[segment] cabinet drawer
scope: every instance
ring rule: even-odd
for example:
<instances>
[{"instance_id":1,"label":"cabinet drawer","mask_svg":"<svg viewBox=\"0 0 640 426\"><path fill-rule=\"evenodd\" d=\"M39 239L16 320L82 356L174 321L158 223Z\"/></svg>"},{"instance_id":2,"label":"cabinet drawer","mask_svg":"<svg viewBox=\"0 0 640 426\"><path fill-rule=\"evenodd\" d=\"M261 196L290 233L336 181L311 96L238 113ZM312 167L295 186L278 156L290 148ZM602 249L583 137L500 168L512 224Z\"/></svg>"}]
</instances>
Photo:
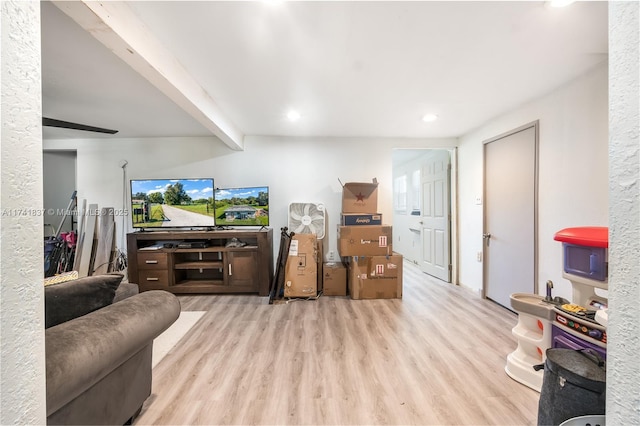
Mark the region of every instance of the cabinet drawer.
<instances>
[{"instance_id":1,"label":"cabinet drawer","mask_svg":"<svg viewBox=\"0 0 640 426\"><path fill-rule=\"evenodd\" d=\"M168 263L168 257L167 253L149 252L138 252L137 257L138 269L167 269Z\"/></svg>"},{"instance_id":2,"label":"cabinet drawer","mask_svg":"<svg viewBox=\"0 0 640 426\"><path fill-rule=\"evenodd\" d=\"M142 287L147 290L152 289L165 289L169 286L168 279L168 271L152 270L140 270L138 274L139 282L138 284Z\"/></svg>"}]
</instances>

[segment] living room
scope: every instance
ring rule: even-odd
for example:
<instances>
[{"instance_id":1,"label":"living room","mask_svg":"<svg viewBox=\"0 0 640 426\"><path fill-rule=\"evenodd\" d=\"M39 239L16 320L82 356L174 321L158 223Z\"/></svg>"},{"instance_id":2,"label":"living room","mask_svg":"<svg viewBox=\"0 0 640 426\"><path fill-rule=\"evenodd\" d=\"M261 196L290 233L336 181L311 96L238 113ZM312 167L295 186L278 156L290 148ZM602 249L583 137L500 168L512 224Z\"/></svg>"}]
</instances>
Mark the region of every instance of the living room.
<instances>
[{"instance_id":1,"label":"living room","mask_svg":"<svg viewBox=\"0 0 640 426\"><path fill-rule=\"evenodd\" d=\"M483 142L505 132L536 120L540 120L539 185L539 284L551 278L557 284L557 295L570 296L570 286L561 277L561 246L552 239L557 229L578 224L611 226L608 167L610 129L609 106L611 69L605 58L599 65L557 87L482 123L479 127L457 137L409 138L392 137L244 136L244 151L233 151L213 137L113 138L107 142L103 139L70 139L44 140L44 150L76 151L78 196L103 206L123 206L126 179L209 176L216 180L216 185L268 185L271 189L271 227L277 229L286 225L287 205L293 201L321 201L327 206L330 230L334 230L340 212L341 182L367 180L375 177L380 183L380 211L386 217L394 216L391 159L394 149L447 149L456 152L457 188L457 216L455 220L458 245L456 256L457 284L479 294L482 290L482 263L477 261L476 254L482 250L482 206L475 203L478 195L483 193ZM331 231L327 249L336 251L336 241ZM118 246L123 247L122 236L118 233ZM122 159L127 161L126 171L120 166Z\"/></svg>"}]
</instances>

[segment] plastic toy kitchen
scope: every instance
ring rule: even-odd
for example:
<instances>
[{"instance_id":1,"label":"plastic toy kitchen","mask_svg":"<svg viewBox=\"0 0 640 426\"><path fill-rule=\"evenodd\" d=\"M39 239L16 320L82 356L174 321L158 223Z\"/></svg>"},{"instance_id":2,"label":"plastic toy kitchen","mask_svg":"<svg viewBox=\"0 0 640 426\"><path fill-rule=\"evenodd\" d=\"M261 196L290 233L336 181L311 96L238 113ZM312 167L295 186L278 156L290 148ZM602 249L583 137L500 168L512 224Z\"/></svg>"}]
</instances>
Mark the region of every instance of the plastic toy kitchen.
<instances>
[{"instance_id":1,"label":"plastic toy kitchen","mask_svg":"<svg viewBox=\"0 0 640 426\"><path fill-rule=\"evenodd\" d=\"M599 353L601 357L606 358L607 298L596 295L595 288L608 290L608 227L583 227L581 228L567 228L556 233L554 239L563 243L564 261L563 277L570 281L573 289L572 304L559 305L554 308L556 312L552 337L552 347L575 349L590 348Z\"/></svg>"},{"instance_id":2,"label":"plastic toy kitchen","mask_svg":"<svg viewBox=\"0 0 640 426\"><path fill-rule=\"evenodd\" d=\"M607 298L597 294L595 289L608 290L608 227L578 227L564 229L555 233L554 240L561 242L563 246L563 277L572 283L572 301L552 296L553 283L548 280L546 296L522 293L511 294L511 306L519 315L518 323L512 331L518 342L516 350L507 356L506 373L514 379L539 392L542 386L543 372L534 370L533 366L544 362L546 349L553 348L583 349L589 348L597 352L602 358L606 358Z\"/></svg>"}]
</instances>

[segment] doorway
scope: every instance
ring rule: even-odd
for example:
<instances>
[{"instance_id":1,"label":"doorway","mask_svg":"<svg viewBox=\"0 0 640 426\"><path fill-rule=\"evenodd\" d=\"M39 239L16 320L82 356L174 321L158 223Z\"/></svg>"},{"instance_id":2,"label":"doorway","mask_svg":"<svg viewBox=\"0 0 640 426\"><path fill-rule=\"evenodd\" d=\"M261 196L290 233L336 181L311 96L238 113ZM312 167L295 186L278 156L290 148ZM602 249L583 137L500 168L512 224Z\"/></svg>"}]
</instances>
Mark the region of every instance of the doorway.
<instances>
[{"instance_id":1,"label":"doorway","mask_svg":"<svg viewBox=\"0 0 640 426\"><path fill-rule=\"evenodd\" d=\"M492 300L510 310L510 295L517 292L530 293L537 293L537 221L538 141L539 129L536 121L486 141L484 145L484 213L483 248L483 296Z\"/></svg>"},{"instance_id":2,"label":"doorway","mask_svg":"<svg viewBox=\"0 0 640 426\"><path fill-rule=\"evenodd\" d=\"M446 282L457 283L457 238L456 219L456 148L449 149L393 149L393 184L393 249L404 256L405 260L413 263L420 267L422 271Z\"/></svg>"},{"instance_id":3,"label":"doorway","mask_svg":"<svg viewBox=\"0 0 640 426\"><path fill-rule=\"evenodd\" d=\"M77 151L43 151L43 202L44 212L43 219L45 227L45 236L54 235L59 226L62 232L68 232L75 228L75 222L76 218L71 215L65 219L65 212L70 202L70 198L76 189L76 175Z\"/></svg>"},{"instance_id":4,"label":"doorway","mask_svg":"<svg viewBox=\"0 0 640 426\"><path fill-rule=\"evenodd\" d=\"M420 265L422 271L446 282L451 282L450 230L451 226L450 203L450 157L448 151L440 150L434 150L430 155L422 159L420 166L421 198L421 229L422 255Z\"/></svg>"}]
</instances>

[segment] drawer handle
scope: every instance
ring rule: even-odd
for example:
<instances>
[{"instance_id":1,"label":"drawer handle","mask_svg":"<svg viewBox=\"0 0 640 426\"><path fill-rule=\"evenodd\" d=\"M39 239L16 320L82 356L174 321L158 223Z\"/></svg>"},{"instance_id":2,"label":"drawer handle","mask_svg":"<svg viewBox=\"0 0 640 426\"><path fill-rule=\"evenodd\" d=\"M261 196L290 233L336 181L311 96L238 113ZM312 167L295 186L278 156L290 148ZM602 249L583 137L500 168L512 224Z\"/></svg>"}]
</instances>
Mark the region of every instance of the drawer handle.
<instances>
[{"instance_id":1,"label":"drawer handle","mask_svg":"<svg viewBox=\"0 0 640 426\"><path fill-rule=\"evenodd\" d=\"M148 264L157 264L158 262L158 260L146 260L145 263Z\"/></svg>"},{"instance_id":2,"label":"drawer handle","mask_svg":"<svg viewBox=\"0 0 640 426\"><path fill-rule=\"evenodd\" d=\"M148 281L159 281L159 278L149 277L145 279Z\"/></svg>"}]
</instances>

